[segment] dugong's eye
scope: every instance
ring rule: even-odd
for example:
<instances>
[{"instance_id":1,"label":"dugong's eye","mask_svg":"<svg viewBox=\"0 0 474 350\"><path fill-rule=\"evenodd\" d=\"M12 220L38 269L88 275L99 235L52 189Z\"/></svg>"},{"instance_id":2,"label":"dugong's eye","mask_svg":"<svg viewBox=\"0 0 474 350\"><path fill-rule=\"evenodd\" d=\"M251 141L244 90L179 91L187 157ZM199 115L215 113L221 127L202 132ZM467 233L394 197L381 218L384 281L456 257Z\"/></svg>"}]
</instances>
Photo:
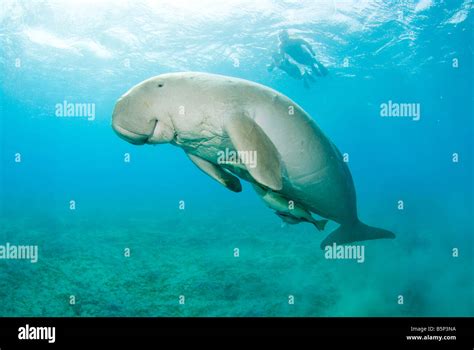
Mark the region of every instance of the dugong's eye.
<instances>
[{"instance_id":1,"label":"dugong's eye","mask_svg":"<svg viewBox=\"0 0 474 350\"><path fill-rule=\"evenodd\" d=\"M164 86L164 84L162 83L158 83L157 86L158 87L160 88Z\"/></svg>"}]
</instances>

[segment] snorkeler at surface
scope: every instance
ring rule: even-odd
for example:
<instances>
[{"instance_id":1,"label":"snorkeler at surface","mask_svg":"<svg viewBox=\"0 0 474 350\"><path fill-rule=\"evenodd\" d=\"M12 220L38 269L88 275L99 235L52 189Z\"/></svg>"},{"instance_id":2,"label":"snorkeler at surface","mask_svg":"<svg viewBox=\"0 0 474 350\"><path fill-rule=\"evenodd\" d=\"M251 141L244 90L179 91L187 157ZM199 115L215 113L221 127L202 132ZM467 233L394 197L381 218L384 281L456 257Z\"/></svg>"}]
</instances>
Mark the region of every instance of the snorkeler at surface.
<instances>
[{"instance_id":1,"label":"snorkeler at surface","mask_svg":"<svg viewBox=\"0 0 474 350\"><path fill-rule=\"evenodd\" d=\"M311 75L307 68L300 68L300 66L289 57L279 52L272 54L273 63L267 65L267 69L270 73L276 68L280 69L285 72L290 76L298 80L302 79L304 84L305 88L310 88L310 82L315 82L315 79Z\"/></svg>"},{"instance_id":2,"label":"snorkeler at surface","mask_svg":"<svg viewBox=\"0 0 474 350\"><path fill-rule=\"evenodd\" d=\"M325 76L328 74L328 70L315 58L315 53L312 48L310 44L305 40L300 38L290 38L287 30L281 30L278 36L279 40L279 51L282 55L286 55L290 56L293 60L299 63L310 67L314 74L318 76Z\"/></svg>"}]
</instances>

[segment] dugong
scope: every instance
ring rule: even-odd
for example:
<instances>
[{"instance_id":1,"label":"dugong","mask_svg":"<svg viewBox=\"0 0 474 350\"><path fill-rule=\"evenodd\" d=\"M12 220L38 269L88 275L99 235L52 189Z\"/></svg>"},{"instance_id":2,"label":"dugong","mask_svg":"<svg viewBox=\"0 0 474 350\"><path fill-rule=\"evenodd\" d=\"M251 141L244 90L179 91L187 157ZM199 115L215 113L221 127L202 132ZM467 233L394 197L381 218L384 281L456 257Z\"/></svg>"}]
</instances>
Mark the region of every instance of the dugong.
<instances>
[{"instance_id":1,"label":"dugong","mask_svg":"<svg viewBox=\"0 0 474 350\"><path fill-rule=\"evenodd\" d=\"M197 167L231 191L238 192L242 190L239 178L250 182L264 202L288 223L310 222L319 230L323 230L328 219L341 224L321 242L321 249L328 245L395 237L392 232L363 224L358 218L354 183L349 169L340 152L305 111L288 97L268 87L242 79L198 72L182 72L165 74L150 78L133 87L117 100L113 113L112 123L113 130L122 138L135 145L168 143L180 147ZM320 220L314 219L311 212L325 219Z\"/></svg>"}]
</instances>

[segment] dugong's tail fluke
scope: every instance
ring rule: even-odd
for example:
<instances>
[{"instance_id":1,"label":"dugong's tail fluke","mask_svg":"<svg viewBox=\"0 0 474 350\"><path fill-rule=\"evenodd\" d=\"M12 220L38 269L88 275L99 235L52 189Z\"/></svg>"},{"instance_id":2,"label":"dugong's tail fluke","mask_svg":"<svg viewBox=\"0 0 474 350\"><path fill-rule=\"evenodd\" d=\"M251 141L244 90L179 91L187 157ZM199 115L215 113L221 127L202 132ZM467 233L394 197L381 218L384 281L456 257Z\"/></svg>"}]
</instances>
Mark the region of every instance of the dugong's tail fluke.
<instances>
[{"instance_id":1,"label":"dugong's tail fluke","mask_svg":"<svg viewBox=\"0 0 474 350\"><path fill-rule=\"evenodd\" d=\"M321 244L321 249L324 249L325 247L334 243L339 244L344 244L361 241L380 239L395 238L395 234L387 230L377 228L366 225L359 221L353 225L342 225L337 229L331 233L325 238Z\"/></svg>"}]
</instances>

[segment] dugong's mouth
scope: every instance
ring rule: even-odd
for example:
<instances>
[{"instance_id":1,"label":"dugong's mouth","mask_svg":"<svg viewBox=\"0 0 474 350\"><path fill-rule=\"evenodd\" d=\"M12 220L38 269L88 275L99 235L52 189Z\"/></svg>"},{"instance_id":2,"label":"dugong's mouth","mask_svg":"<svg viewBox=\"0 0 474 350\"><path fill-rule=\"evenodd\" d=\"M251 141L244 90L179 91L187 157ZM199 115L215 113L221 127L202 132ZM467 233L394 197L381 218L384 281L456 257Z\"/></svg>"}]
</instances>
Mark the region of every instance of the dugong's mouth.
<instances>
[{"instance_id":1,"label":"dugong's mouth","mask_svg":"<svg viewBox=\"0 0 474 350\"><path fill-rule=\"evenodd\" d=\"M136 133L128 130L120 126L115 123L112 123L112 127L119 137L132 144L137 145L142 145L146 143L151 136L153 136L153 132L149 135ZM156 125L153 127L153 131L155 129Z\"/></svg>"}]
</instances>

